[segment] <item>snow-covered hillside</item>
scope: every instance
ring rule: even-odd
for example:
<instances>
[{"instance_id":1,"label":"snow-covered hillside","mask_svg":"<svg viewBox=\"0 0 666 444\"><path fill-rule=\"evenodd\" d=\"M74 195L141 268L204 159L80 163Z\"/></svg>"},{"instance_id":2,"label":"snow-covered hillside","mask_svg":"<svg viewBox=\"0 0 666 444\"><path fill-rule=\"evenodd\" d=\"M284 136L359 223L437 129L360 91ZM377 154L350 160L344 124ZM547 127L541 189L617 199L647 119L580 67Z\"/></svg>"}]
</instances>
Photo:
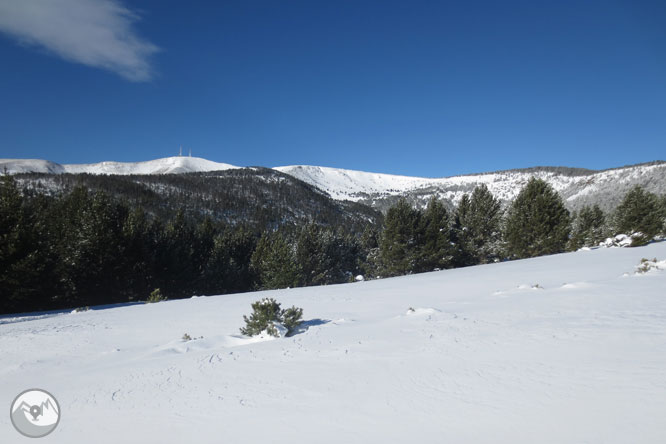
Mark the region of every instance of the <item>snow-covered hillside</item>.
<instances>
[{"instance_id":1,"label":"snow-covered hillside","mask_svg":"<svg viewBox=\"0 0 666 444\"><path fill-rule=\"evenodd\" d=\"M353 284L198 298L83 312L0 318L0 397L7 407L22 390L37 387L50 391L60 402L62 417L58 427L46 440L52 443L187 443L378 443L382 442L461 443L666 443L666 270L659 260L646 274L635 271L642 257L666 259L666 242L639 248L593 250ZM294 337L264 341L237 336L251 302L265 296L277 298L285 306L303 306L307 322ZM0 442L29 442L11 427L9 415L0 415ZM197 340L182 342L184 332Z\"/></svg>"},{"instance_id":2,"label":"snow-covered hillside","mask_svg":"<svg viewBox=\"0 0 666 444\"><path fill-rule=\"evenodd\" d=\"M27 173L36 173L61 174L65 172L65 166L50 161L38 159L0 159L0 173L14 174Z\"/></svg>"},{"instance_id":3,"label":"snow-covered hillside","mask_svg":"<svg viewBox=\"0 0 666 444\"><path fill-rule=\"evenodd\" d=\"M424 206L432 195L456 205L464 193L471 193L476 186L486 184L491 192L505 202L512 201L530 178L534 176L546 180L561 194L570 209L577 209L583 205L598 204L605 210L613 209L620 201L625 192L635 185L640 185L655 193L666 193L666 162L630 166L597 172L588 170L540 167L524 170L515 170L441 178L426 178L394 175L316 166L285 166L273 168L310 184L323 191L336 200L348 200L360 202L384 211L401 196L405 196L415 204ZM238 167L224 163L219 163L200 158L180 157L167 158L135 163L105 162L94 164L78 164L62 165L42 160L10 159L0 159L0 172L6 171L11 174L29 172L55 173L126 174L170 174L224 170Z\"/></svg>"},{"instance_id":4,"label":"snow-covered hillside","mask_svg":"<svg viewBox=\"0 0 666 444\"><path fill-rule=\"evenodd\" d=\"M512 201L532 176L546 180L560 193L571 207L578 207L584 204L600 203L602 207L608 207L609 203L616 204L624 193L635 184L643 185L650 191L661 193L666 192L666 162L648 165L638 165L597 172L590 171L586 173L567 174L556 169L540 168L440 178L423 178L374 173L314 166L288 166L275 168L278 170L296 177L325 191L333 198L359 201L374 206L381 205L381 201L396 196L408 196L424 205L433 194L456 205L465 193L471 193L476 186L485 184L494 195L504 201Z\"/></svg>"},{"instance_id":5,"label":"snow-covered hillside","mask_svg":"<svg viewBox=\"0 0 666 444\"><path fill-rule=\"evenodd\" d=\"M210 161L202 158L177 156L141 162L115 162L109 161L91 164L58 164L50 161L31 159L0 159L0 171L6 170L11 174L27 172L55 173L53 174L72 173L104 174L113 175L136 175L169 174L225 170L239 167L228 164Z\"/></svg>"}]
</instances>

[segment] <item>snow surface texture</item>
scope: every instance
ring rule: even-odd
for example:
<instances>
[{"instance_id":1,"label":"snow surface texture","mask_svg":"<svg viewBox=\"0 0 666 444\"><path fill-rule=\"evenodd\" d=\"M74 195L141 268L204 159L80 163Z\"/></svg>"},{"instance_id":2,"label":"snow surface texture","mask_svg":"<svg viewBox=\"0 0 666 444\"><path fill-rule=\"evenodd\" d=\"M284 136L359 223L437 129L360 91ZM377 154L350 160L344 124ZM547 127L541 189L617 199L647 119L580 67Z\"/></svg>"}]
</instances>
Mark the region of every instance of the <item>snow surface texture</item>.
<instances>
[{"instance_id":1,"label":"snow surface texture","mask_svg":"<svg viewBox=\"0 0 666 444\"><path fill-rule=\"evenodd\" d=\"M666 256L665 241L638 248L607 248L395 278L338 285L188 299L71 313L43 314L32 317L0 317L0 398L6 407L24 389L38 387L50 391L60 403L62 416L58 428L46 439L51 443L284 443L305 442L328 443L666 443L666 270L659 268ZM271 296L284 304L303 307L306 321L291 338L242 337L238 333L252 301ZM9 415L0 415L0 443L32 442L12 429ZM642 258L658 258L649 273L634 273ZM182 341L184 332L197 340Z\"/></svg>"}]
</instances>

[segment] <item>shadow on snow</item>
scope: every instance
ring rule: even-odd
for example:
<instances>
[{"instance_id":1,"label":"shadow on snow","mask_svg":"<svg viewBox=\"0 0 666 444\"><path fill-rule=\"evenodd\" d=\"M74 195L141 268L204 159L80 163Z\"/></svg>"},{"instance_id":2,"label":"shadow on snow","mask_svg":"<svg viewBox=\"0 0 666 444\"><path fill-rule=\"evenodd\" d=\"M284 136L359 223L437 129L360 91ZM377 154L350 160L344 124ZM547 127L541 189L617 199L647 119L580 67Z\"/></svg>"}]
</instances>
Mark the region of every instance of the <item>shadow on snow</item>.
<instances>
[{"instance_id":1,"label":"shadow on snow","mask_svg":"<svg viewBox=\"0 0 666 444\"><path fill-rule=\"evenodd\" d=\"M313 319L304 321L297 327L291 332L290 337L306 332L309 328L317 326L324 325L331 322L331 320L323 319Z\"/></svg>"}]
</instances>

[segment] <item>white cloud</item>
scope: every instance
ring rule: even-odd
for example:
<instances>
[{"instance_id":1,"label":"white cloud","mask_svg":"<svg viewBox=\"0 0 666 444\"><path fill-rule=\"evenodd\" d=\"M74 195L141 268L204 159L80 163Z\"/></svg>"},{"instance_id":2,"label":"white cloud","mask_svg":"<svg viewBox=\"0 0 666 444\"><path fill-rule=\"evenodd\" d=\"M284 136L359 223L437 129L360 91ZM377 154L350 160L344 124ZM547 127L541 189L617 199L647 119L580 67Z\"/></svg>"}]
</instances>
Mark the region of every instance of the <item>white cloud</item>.
<instances>
[{"instance_id":1,"label":"white cloud","mask_svg":"<svg viewBox=\"0 0 666 444\"><path fill-rule=\"evenodd\" d=\"M138 36L133 26L138 19L137 15L125 7L118 0L0 0L0 31L14 37L24 44L37 46L52 52L67 60L112 71L131 81L141 82L151 80L152 70L149 60L151 55L159 50L156 46Z\"/></svg>"}]
</instances>

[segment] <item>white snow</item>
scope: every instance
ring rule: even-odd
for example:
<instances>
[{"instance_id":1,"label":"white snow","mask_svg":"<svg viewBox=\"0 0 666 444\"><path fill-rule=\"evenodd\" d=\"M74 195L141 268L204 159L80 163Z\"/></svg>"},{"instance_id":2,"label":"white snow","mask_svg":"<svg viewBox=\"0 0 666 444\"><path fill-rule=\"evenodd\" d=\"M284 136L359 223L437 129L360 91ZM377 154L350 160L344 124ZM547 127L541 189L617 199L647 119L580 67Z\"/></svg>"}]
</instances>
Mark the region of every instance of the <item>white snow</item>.
<instances>
[{"instance_id":1,"label":"white snow","mask_svg":"<svg viewBox=\"0 0 666 444\"><path fill-rule=\"evenodd\" d=\"M419 197L423 203L431 196L446 199L457 205L464 194L469 193L478 185L485 184L494 195L504 202L513 200L531 177L537 177L547 181L560 193L568 204L573 207L594 203L598 203L607 210L627 191L634 185L639 184L656 193L663 193L666 174L666 163L630 166L583 175L573 176L542 170L535 171L519 170L439 178L413 177L307 165L281 166L274 169L309 183L338 200L362 201L373 205L387 197L411 194ZM17 159L0 159L0 174L5 170L10 174L26 172L60 173L119 174L171 174L191 172L202 172L242 168L229 164L215 162L200 158L178 156L142 162L104 162L93 164L78 164L62 165L43 160ZM280 182L281 178L262 178L270 182Z\"/></svg>"},{"instance_id":2,"label":"white snow","mask_svg":"<svg viewBox=\"0 0 666 444\"><path fill-rule=\"evenodd\" d=\"M282 166L275 169L311 184L328 193L332 198L359 201L373 194L381 196L400 195L410 192L421 191L429 195L436 195L440 198L446 198L457 204L463 195L478 185L485 184L492 193L501 200L506 201L513 200L531 177L536 177L547 181L570 202L596 192L614 190L620 186L633 183L642 176L662 177L666 171L666 163L655 165L640 165L603 171L588 175L568 176L546 171L510 171L439 178L412 177L306 165Z\"/></svg>"},{"instance_id":3,"label":"white snow","mask_svg":"<svg viewBox=\"0 0 666 444\"><path fill-rule=\"evenodd\" d=\"M41 173L60 174L65 172L63 166L54 162L38 159L0 159L0 173L4 173L6 170L9 174L28 173Z\"/></svg>"},{"instance_id":4,"label":"white snow","mask_svg":"<svg viewBox=\"0 0 666 444\"><path fill-rule=\"evenodd\" d=\"M141 162L118 162L108 161L91 164L58 164L49 161L30 159L0 159L0 173L6 168L9 173L33 172L52 173L60 174L65 173L75 174L80 173L118 175L137 175L170 174L215 171L240 168L229 164L210 161L202 158L177 156Z\"/></svg>"},{"instance_id":5,"label":"white snow","mask_svg":"<svg viewBox=\"0 0 666 444\"><path fill-rule=\"evenodd\" d=\"M7 408L18 393L29 388L44 388L56 397L63 413L58 428L45 440L52 443L290 443L297 442L340 443L665 443L666 434L666 270L660 268L666 258L666 242L635 248L602 249L358 283L179 300L79 312L0 317L0 398ZM285 305L303 307L306 321L294 336L281 338L245 338L237 332L252 302L270 296ZM9 415L0 415L0 443L29 442L11 427ZM658 258L649 273L633 274L642 258ZM182 341L185 332L197 340Z\"/></svg>"},{"instance_id":6,"label":"white snow","mask_svg":"<svg viewBox=\"0 0 666 444\"><path fill-rule=\"evenodd\" d=\"M606 239L599 244L599 247L613 248L622 247L630 247L632 244L634 239L639 238L643 236L643 233L637 232L630 235L624 234L619 234L613 237L610 237Z\"/></svg>"}]
</instances>

